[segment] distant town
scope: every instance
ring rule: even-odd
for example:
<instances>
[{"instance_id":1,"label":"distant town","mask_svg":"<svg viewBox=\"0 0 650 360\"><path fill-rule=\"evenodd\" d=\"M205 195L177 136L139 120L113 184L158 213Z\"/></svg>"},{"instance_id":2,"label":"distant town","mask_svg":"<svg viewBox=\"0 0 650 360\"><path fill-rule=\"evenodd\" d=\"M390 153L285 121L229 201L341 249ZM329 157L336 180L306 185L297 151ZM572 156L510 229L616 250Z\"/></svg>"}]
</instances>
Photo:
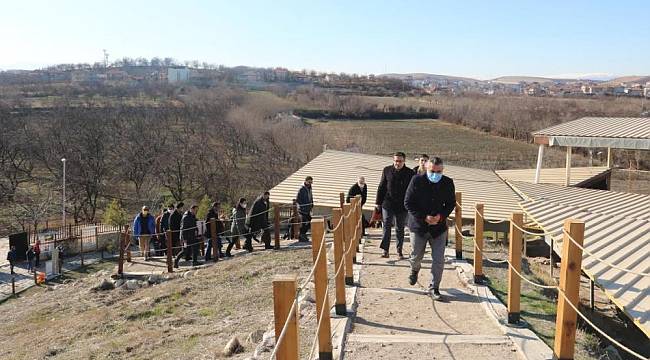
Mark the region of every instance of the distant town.
<instances>
[{"instance_id":1,"label":"distant town","mask_svg":"<svg viewBox=\"0 0 650 360\"><path fill-rule=\"evenodd\" d=\"M0 85L57 84L63 83L87 86L135 86L150 83L181 85L186 84L201 87L216 86L221 83L235 84L251 89L284 88L291 90L297 86L312 85L340 94L381 96L418 95L457 95L470 94L557 97L592 97L605 96L650 98L650 76L628 76L606 81L579 79L557 79L519 76L506 76L490 80L480 80L460 77L430 74L400 74L364 75L340 73L326 73L306 70L294 71L279 67L273 68L256 68L244 66L228 67L190 61L180 64L170 58L136 59L124 58L111 63L79 64L62 64L36 70L10 70L0 71Z\"/></svg>"}]
</instances>

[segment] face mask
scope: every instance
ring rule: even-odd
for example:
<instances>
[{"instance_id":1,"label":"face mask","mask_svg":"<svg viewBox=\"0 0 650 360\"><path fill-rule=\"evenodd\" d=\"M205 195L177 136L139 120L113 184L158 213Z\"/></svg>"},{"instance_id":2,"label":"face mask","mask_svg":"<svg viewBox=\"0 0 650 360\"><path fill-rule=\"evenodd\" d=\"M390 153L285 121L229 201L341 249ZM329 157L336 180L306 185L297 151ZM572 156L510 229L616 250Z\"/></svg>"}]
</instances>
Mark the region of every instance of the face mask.
<instances>
[{"instance_id":1,"label":"face mask","mask_svg":"<svg viewBox=\"0 0 650 360\"><path fill-rule=\"evenodd\" d=\"M245 204L241 204L241 207L245 209L247 205L248 204L243 203Z\"/></svg>"},{"instance_id":2,"label":"face mask","mask_svg":"<svg viewBox=\"0 0 650 360\"><path fill-rule=\"evenodd\" d=\"M440 173L431 172L427 172L427 178L433 183L437 183L441 180L442 176L442 174Z\"/></svg>"}]
</instances>

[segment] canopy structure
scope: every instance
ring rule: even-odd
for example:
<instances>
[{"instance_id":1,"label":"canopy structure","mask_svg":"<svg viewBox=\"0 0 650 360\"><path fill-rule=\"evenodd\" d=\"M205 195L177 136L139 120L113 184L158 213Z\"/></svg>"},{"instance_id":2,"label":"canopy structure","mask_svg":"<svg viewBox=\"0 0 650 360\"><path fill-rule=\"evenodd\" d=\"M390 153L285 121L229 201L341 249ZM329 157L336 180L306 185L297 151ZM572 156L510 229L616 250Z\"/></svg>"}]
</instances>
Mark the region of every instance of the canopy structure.
<instances>
[{"instance_id":1,"label":"canopy structure","mask_svg":"<svg viewBox=\"0 0 650 360\"><path fill-rule=\"evenodd\" d=\"M567 148L565 176L565 185L569 186L571 182L571 153L573 147L594 148L608 148L607 168L610 168L612 164L611 149L650 150L650 118L622 118L600 117L586 117L544 129L533 133L535 143L539 145L538 158L534 182L539 184L544 146L563 146Z\"/></svg>"},{"instance_id":2,"label":"canopy structure","mask_svg":"<svg viewBox=\"0 0 650 360\"><path fill-rule=\"evenodd\" d=\"M570 186L599 189L609 189L609 184L611 176L611 169L606 167L579 167L572 168ZM497 170L496 173L503 179L509 181L517 181L534 183L535 179L535 169L513 169L511 170ZM541 172L539 182L541 184L546 184L565 185L565 168L546 168Z\"/></svg>"}]
</instances>

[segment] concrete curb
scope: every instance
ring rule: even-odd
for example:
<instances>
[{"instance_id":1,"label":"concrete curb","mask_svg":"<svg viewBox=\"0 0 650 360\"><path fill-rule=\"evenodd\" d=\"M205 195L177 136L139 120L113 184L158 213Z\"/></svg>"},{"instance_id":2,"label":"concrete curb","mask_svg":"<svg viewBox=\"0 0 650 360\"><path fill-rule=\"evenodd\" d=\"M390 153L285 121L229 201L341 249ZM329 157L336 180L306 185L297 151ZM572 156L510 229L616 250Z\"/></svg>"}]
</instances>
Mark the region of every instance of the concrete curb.
<instances>
[{"instance_id":1,"label":"concrete curb","mask_svg":"<svg viewBox=\"0 0 650 360\"><path fill-rule=\"evenodd\" d=\"M517 354L524 360L549 360L553 359L553 350L537 336L534 332L527 328L516 328L508 326L503 319L507 318L507 308L492 292L487 285L479 285L474 283L474 267L465 260L459 260L455 259L455 253L454 249L446 248L445 253L447 261L455 267L458 275L462 282L466 285L468 290L475 294L478 298L485 311L489 316L499 327L518 349Z\"/></svg>"}]
</instances>

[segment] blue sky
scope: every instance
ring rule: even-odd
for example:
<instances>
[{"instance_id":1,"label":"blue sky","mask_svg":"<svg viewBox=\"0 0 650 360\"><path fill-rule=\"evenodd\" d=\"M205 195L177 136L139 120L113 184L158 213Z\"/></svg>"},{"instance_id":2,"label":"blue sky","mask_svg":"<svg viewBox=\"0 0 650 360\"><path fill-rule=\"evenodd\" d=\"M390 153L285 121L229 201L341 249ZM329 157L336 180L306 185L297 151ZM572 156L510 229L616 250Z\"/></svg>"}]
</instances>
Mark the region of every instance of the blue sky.
<instances>
[{"instance_id":1,"label":"blue sky","mask_svg":"<svg viewBox=\"0 0 650 360\"><path fill-rule=\"evenodd\" d=\"M474 77L484 79L505 75L572 76L585 74L650 75L650 0L610 1L375 1L352 0L348 1L137 1L90 1L65 0L53 1L3 0L0 4L0 69L33 68L59 63L102 61L102 49L107 49L111 58L167 56L180 60L196 60L229 66L242 65L355 73L420 72Z\"/></svg>"}]
</instances>

